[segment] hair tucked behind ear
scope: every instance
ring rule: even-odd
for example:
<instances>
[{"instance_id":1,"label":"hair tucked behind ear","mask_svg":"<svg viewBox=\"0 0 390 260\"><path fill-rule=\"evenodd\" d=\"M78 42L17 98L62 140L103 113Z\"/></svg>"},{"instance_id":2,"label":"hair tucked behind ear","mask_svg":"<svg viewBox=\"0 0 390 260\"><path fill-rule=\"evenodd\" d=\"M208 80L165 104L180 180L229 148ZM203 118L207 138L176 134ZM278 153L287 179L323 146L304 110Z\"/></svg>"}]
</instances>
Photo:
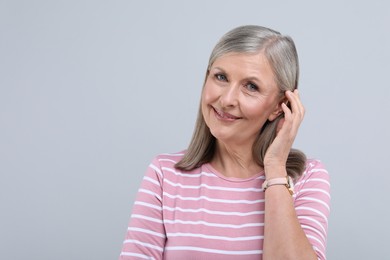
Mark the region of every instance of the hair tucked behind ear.
<instances>
[{"instance_id":1,"label":"hair tucked behind ear","mask_svg":"<svg viewBox=\"0 0 390 260\"><path fill-rule=\"evenodd\" d=\"M274 73L275 79L282 95L288 90L292 91L297 88L299 72L298 57L293 40L288 36L284 36L273 30L260 26L248 25L235 28L224 35L217 44L211 53L204 83L205 82L210 68L216 59L230 52L243 53L264 53ZM174 166L180 170L189 171L195 169L205 163L210 162L214 155L216 142L215 138L211 133L203 118L201 108L199 109L198 115L193 136L186 153L182 159ZM276 127L282 116L272 121L267 121L259 132L258 136L252 148L253 157L260 166L264 168L264 159L267 149L273 141L276 135ZM286 165L288 175L295 179L299 177L305 169L306 157L303 152L295 149L291 149Z\"/></svg>"}]
</instances>

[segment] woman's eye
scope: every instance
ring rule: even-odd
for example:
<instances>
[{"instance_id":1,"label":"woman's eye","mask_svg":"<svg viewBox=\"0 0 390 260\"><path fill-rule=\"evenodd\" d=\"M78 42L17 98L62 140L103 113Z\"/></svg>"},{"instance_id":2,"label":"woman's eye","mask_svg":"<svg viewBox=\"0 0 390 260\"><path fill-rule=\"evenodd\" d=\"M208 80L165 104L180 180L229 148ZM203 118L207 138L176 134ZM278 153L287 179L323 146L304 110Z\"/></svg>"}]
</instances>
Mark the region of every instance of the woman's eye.
<instances>
[{"instance_id":1,"label":"woman's eye","mask_svg":"<svg viewBox=\"0 0 390 260\"><path fill-rule=\"evenodd\" d=\"M258 86L252 83L247 83L245 86L247 89L248 90L252 92L257 91L258 91L259 88L257 87Z\"/></svg>"},{"instance_id":2,"label":"woman's eye","mask_svg":"<svg viewBox=\"0 0 390 260\"><path fill-rule=\"evenodd\" d=\"M220 81L227 81L227 79L225 75L221 74L215 74L215 78Z\"/></svg>"}]
</instances>

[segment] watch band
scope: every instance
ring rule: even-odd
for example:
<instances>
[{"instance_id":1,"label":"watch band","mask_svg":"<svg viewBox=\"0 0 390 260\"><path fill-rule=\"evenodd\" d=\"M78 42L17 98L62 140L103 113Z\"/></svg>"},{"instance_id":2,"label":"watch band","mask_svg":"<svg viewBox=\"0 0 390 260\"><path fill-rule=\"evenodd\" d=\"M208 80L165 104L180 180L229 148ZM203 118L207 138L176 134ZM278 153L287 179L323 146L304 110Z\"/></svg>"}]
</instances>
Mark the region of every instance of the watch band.
<instances>
[{"instance_id":1,"label":"watch band","mask_svg":"<svg viewBox=\"0 0 390 260\"><path fill-rule=\"evenodd\" d=\"M262 186L263 191L265 192L265 190L271 186L278 185L284 185L289 191L292 196L294 192L293 182L291 177L289 176L285 176L287 177L268 179L270 180L265 180Z\"/></svg>"}]
</instances>

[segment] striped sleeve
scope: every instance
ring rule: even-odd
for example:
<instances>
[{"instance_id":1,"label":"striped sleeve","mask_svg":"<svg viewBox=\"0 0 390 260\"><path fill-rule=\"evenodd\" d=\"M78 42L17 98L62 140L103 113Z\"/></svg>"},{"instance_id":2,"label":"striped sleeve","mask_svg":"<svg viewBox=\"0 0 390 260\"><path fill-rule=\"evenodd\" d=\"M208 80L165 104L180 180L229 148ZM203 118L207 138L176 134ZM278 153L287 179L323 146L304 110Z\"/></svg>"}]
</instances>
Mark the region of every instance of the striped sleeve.
<instances>
[{"instance_id":1,"label":"striped sleeve","mask_svg":"<svg viewBox=\"0 0 390 260\"><path fill-rule=\"evenodd\" d=\"M119 259L123 260L128 259L162 259L163 251L165 244L166 238L162 215L162 179L163 179L158 160L155 158L149 166L143 179L134 204L126 236Z\"/></svg>"},{"instance_id":2,"label":"striped sleeve","mask_svg":"<svg viewBox=\"0 0 390 260\"><path fill-rule=\"evenodd\" d=\"M326 252L326 245L328 226L328 219L330 211L330 188L329 175L320 161L313 160L308 163L307 168L302 176L295 185L295 207L299 222L311 244L316 252L319 259L326 259L325 250Z\"/></svg>"}]
</instances>

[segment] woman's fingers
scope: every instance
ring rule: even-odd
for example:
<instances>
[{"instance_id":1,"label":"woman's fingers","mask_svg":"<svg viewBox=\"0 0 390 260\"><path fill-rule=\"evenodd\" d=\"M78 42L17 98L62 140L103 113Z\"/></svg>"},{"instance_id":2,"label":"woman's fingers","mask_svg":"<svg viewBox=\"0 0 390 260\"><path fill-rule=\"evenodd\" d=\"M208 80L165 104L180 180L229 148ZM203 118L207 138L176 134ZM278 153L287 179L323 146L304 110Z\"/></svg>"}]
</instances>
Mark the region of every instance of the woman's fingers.
<instances>
[{"instance_id":1,"label":"woman's fingers","mask_svg":"<svg viewBox=\"0 0 390 260\"><path fill-rule=\"evenodd\" d=\"M294 92L288 91L286 91L286 97L290 103L291 107L292 108L286 107L288 106L283 103L282 105L282 109L284 113L284 118L283 127L286 131L286 132L290 137L291 138L295 138L296 135L301 122L302 122L304 116L305 110L300 100L299 93L296 89Z\"/></svg>"},{"instance_id":2,"label":"woman's fingers","mask_svg":"<svg viewBox=\"0 0 390 260\"><path fill-rule=\"evenodd\" d=\"M291 105L291 109L293 114L297 114L299 117L303 118L305 111L299 96L299 92L297 89L293 91L295 92L287 91L286 92L286 96L289 101Z\"/></svg>"}]
</instances>

